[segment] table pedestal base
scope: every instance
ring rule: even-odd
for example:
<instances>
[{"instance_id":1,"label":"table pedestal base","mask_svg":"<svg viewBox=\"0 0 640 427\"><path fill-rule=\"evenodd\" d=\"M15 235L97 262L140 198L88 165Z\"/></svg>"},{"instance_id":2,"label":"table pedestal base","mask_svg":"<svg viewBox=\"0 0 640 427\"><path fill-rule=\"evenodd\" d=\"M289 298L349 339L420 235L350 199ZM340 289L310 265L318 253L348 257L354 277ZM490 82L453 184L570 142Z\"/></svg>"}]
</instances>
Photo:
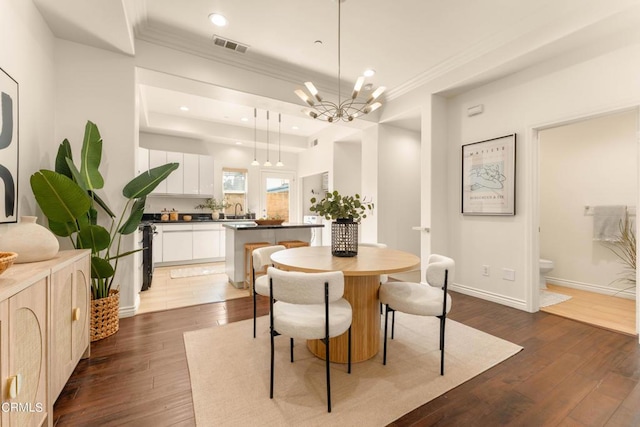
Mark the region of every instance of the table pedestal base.
<instances>
[{"instance_id":1,"label":"table pedestal base","mask_svg":"<svg viewBox=\"0 0 640 427\"><path fill-rule=\"evenodd\" d=\"M381 325L378 294L380 283L380 275L370 276L345 276L345 289L344 298L351 304L353 312L352 327L352 362L359 362L367 360L373 357L378 353L380 345L380 335ZM343 335L330 339L330 362L348 363L348 334L346 331ZM312 353L321 359L325 360L325 344L320 340L309 340L306 344Z\"/></svg>"}]
</instances>

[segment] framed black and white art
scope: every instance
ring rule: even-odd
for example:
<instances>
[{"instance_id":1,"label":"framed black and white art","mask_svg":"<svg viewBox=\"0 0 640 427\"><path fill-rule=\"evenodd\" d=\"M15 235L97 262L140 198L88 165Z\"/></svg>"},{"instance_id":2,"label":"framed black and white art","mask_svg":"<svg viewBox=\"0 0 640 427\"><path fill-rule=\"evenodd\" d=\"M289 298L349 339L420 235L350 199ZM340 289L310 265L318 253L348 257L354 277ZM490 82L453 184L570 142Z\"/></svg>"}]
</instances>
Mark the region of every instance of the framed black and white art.
<instances>
[{"instance_id":1,"label":"framed black and white art","mask_svg":"<svg viewBox=\"0 0 640 427\"><path fill-rule=\"evenodd\" d=\"M516 170L515 166L516 152L516 133L492 139L469 144L462 146L462 213L466 215L515 215L515 192Z\"/></svg>"},{"instance_id":2,"label":"framed black and white art","mask_svg":"<svg viewBox=\"0 0 640 427\"><path fill-rule=\"evenodd\" d=\"M0 223L8 223L17 222L18 180L18 150L19 146L18 135L18 83L0 67L0 184Z\"/></svg>"}]
</instances>

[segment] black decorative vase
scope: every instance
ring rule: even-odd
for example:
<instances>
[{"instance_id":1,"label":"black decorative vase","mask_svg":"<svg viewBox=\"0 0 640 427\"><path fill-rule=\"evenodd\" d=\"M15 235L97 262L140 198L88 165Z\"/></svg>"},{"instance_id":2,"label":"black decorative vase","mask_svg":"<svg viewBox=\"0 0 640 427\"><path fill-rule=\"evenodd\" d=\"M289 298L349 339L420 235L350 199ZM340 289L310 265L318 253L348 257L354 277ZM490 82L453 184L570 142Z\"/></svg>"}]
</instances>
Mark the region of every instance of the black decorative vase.
<instances>
[{"instance_id":1,"label":"black decorative vase","mask_svg":"<svg viewBox=\"0 0 640 427\"><path fill-rule=\"evenodd\" d=\"M352 219L343 218L339 218L331 224L331 247L332 255L340 257L353 257L357 255L358 247L358 226L359 224Z\"/></svg>"}]
</instances>

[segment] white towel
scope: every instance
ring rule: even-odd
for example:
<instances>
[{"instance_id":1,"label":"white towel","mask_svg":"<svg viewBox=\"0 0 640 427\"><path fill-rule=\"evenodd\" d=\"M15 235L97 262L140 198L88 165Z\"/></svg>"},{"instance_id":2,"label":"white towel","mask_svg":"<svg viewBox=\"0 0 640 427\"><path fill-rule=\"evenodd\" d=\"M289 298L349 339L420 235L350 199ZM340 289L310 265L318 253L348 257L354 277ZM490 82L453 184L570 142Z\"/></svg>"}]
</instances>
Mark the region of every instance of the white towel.
<instances>
[{"instance_id":1,"label":"white towel","mask_svg":"<svg viewBox=\"0 0 640 427\"><path fill-rule=\"evenodd\" d=\"M615 205L611 206L594 206L593 236L593 240L600 241L617 241L620 236L620 226L624 221L627 209L627 207L623 205Z\"/></svg>"}]
</instances>

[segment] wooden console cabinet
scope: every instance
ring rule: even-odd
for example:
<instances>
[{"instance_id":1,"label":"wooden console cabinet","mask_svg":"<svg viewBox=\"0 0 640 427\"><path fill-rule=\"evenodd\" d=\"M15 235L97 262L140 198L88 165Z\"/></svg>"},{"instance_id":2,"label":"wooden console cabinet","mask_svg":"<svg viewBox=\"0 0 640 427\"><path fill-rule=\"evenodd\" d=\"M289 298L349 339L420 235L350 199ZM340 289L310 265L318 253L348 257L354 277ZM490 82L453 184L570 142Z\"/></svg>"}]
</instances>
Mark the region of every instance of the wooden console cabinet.
<instances>
[{"instance_id":1,"label":"wooden console cabinet","mask_svg":"<svg viewBox=\"0 0 640 427\"><path fill-rule=\"evenodd\" d=\"M52 425L52 412L53 404L80 359L89 355L90 265L90 252L86 250L59 251L53 259L41 262L14 265L0 276L0 378L0 386L2 409L0 413L0 426L18 427Z\"/></svg>"}]
</instances>

